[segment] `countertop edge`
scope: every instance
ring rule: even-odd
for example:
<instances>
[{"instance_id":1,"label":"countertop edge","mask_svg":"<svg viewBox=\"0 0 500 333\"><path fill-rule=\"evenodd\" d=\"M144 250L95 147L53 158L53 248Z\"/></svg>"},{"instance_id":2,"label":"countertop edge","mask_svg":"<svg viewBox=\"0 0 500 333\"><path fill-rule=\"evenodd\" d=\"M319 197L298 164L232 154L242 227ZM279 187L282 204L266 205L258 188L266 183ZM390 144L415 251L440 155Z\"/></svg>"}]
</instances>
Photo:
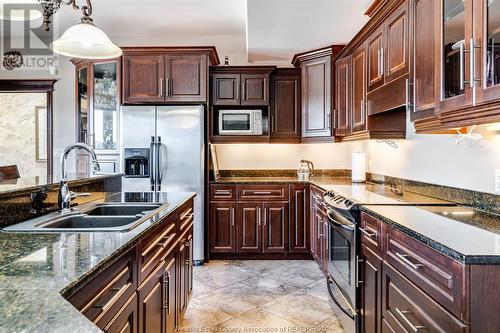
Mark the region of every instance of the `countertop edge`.
<instances>
[{"instance_id":1,"label":"countertop edge","mask_svg":"<svg viewBox=\"0 0 500 333\"><path fill-rule=\"evenodd\" d=\"M81 284L91 279L104 270L110 265L114 263L119 257L121 255L137 244L142 235L148 232L170 217L173 212L177 209L196 196L196 193L192 193L186 192L187 196L184 200L178 202L176 206L172 206L168 203L164 204L162 209L157 212L158 213L167 208L171 209L170 213L162 217L160 220L153 223L132 238L126 243L122 245L107 257L101 261L77 279L71 282L58 292L59 294L64 295L77 288Z\"/></svg>"},{"instance_id":2,"label":"countertop edge","mask_svg":"<svg viewBox=\"0 0 500 333\"><path fill-rule=\"evenodd\" d=\"M500 256L482 255L466 255L456 250L442 244L424 235L402 225L396 221L373 211L367 206L361 206L361 210L369 214L402 232L406 235L424 244L446 256L465 265L493 265L500 264Z\"/></svg>"}]
</instances>

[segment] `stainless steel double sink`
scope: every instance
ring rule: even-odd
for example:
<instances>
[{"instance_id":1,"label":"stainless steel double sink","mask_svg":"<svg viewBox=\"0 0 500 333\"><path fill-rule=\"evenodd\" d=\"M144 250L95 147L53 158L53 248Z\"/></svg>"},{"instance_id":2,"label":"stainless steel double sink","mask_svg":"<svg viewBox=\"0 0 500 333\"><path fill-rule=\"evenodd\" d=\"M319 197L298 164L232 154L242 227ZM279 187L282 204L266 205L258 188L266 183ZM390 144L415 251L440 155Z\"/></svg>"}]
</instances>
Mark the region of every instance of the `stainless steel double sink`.
<instances>
[{"instance_id":1,"label":"stainless steel double sink","mask_svg":"<svg viewBox=\"0 0 500 333\"><path fill-rule=\"evenodd\" d=\"M63 214L56 212L4 228L3 231L8 232L123 232L128 231L137 226L156 213L162 205L158 203L102 203L98 204L87 204L75 209L71 213Z\"/></svg>"}]
</instances>

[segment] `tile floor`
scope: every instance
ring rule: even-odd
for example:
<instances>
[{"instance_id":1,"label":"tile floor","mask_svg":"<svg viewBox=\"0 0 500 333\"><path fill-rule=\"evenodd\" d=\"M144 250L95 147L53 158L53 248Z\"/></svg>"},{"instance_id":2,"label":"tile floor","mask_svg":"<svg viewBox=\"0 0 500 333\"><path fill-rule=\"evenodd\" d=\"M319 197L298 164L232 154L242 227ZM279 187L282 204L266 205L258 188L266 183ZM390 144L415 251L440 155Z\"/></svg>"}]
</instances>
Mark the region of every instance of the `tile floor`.
<instances>
[{"instance_id":1,"label":"tile floor","mask_svg":"<svg viewBox=\"0 0 500 333\"><path fill-rule=\"evenodd\" d=\"M179 332L213 332L236 333L248 332L257 333L342 333L343 329L333 314L328 301L325 278L314 261L282 261L260 260L258 261L213 261L203 266L195 267L194 274L193 297L186 312L184 321L180 327Z\"/></svg>"}]
</instances>

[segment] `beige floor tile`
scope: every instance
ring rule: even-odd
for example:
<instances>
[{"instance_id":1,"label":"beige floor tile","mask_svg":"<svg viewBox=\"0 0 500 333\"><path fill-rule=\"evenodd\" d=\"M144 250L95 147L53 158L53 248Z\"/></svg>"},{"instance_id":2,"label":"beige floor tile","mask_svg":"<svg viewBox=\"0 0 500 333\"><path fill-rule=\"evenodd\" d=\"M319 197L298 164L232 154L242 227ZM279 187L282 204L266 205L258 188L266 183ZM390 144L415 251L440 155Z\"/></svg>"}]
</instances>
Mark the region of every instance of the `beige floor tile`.
<instances>
[{"instance_id":1,"label":"beige floor tile","mask_svg":"<svg viewBox=\"0 0 500 333\"><path fill-rule=\"evenodd\" d=\"M217 266L210 266L196 272L195 271L197 281L203 281L204 285L211 286L223 287L243 281L252 277L252 274L227 265L221 265Z\"/></svg>"},{"instance_id":2,"label":"beige floor tile","mask_svg":"<svg viewBox=\"0 0 500 333\"><path fill-rule=\"evenodd\" d=\"M328 301L329 297L327 288L326 279L324 278L322 279L317 281L307 287L307 293L312 296Z\"/></svg>"},{"instance_id":3,"label":"beige floor tile","mask_svg":"<svg viewBox=\"0 0 500 333\"><path fill-rule=\"evenodd\" d=\"M332 316L315 326L315 332L322 333L344 333L344 330L341 325L337 318L334 316Z\"/></svg>"},{"instance_id":4,"label":"beige floor tile","mask_svg":"<svg viewBox=\"0 0 500 333\"><path fill-rule=\"evenodd\" d=\"M242 288L241 284L236 284L231 286L221 288L213 292L201 295L199 299L205 304L215 309L219 309L233 316L236 316L255 308L257 306L250 301L245 293L246 289Z\"/></svg>"},{"instance_id":5,"label":"beige floor tile","mask_svg":"<svg viewBox=\"0 0 500 333\"><path fill-rule=\"evenodd\" d=\"M180 330L184 332L249 333L339 333L344 332L329 306L325 279L317 264L311 260L299 261L257 260L217 261L195 268L193 298L190 303Z\"/></svg>"},{"instance_id":6,"label":"beige floor tile","mask_svg":"<svg viewBox=\"0 0 500 333\"><path fill-rule=\"evenodd\" d=\"M327 301L307 294L307 291L301 290L281 297L275 301L268 304L264 307L265 310L297 324L305 323L307 325L314 326L325 320L333 315L333 311Z\"/></svg>"},{"instance_id":7,"label":"beige floor tile","mask_svg":"<svg viewBox=\"0 0 500 333\"><path fill-rule=\"evenodd\" d=\"M216 332L232 332L237 333L248 332L271 333L279 333L298 332L299 326L286 320L261 309L254 309L222 323L211 329Z\"/></svg>"},{"instance_id":8,"label":"beige floor tile","mask_svg":"<svg viewBox=\"0 0 500 333\"><path fill-rule=\"evenodd\" d=\"M202 332L207 330L212 327L232 318L233 316L217 308L205 303L201 300L193 298L190 302L185 314L183 322L179 326L179 332Z\"/></svg>"}]
</instances>

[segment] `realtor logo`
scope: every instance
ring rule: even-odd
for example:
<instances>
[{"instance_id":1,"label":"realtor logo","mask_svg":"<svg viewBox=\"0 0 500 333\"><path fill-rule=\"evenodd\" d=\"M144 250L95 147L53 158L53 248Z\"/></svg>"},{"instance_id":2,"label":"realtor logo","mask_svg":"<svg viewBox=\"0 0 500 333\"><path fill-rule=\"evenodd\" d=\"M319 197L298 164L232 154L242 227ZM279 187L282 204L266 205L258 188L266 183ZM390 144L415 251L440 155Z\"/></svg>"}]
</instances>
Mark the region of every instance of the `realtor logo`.
<instances>
[{"instance_id":1,"label":"realtor logo","mask_svg":"<svg viewBox=\"0 0 500 333\"><path fill-rule=\"evenodd\" d=\"M0 48L2 59L0 66L0 70L48 70L58 64L58 57L51 51L50 46L54 39L55 31L57 31L57 27L53 25L50 31L45 31L43 26L42 11L41 6L36 2L28 3L30 0L26 0L27 3L16 3L0 4L1 32L1 43Z\"/></svg>"}]
</instances>

